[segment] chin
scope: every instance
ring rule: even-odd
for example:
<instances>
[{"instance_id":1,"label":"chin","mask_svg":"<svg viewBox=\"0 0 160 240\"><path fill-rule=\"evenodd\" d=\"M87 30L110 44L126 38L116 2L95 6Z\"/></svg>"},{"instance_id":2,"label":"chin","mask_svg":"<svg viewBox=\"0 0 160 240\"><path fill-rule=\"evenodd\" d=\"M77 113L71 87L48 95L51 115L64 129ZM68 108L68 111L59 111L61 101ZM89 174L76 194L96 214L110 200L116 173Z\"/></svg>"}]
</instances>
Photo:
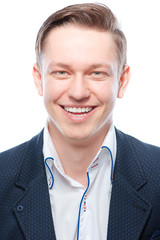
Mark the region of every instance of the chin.
<instances>
[{"instance_id":1,"label":"chin","mask_svg":"<svg viewBox=\"0 0 160 240\"><path fill-rule=\"evenodd\" d=\"M87 135L82 134L84 135L80 134L74 134L70 135L65 135L65 136L69 141L78 142L76 143L86 141L88 138L89 140L90 135L86 134Z\"/></svg>"}]
</instances>

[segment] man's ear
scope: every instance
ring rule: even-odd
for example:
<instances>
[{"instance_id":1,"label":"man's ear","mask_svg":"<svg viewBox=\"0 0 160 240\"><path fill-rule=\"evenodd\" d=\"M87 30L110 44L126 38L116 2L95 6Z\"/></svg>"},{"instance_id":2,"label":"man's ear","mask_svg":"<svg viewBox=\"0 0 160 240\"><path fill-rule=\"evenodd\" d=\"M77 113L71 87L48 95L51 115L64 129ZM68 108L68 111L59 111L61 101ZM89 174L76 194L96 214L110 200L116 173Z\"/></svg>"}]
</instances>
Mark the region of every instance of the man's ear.
<instances>
[{"instance_id":1,"label":"man's ear","mask_svg":"<svg viewBox=\"0 0 160 240\"><path fill-rule=\"evenodd\" d=\"M35 85L39 95L42 96L43 96L43 87L42 76L40 72L40 70L38 64L34 64L33 67L32 73L34 80Z\"/></svg>"},{"instance_id":2,"label":"man's ear","mask_svg":"<svg viewBox=\"0 0 160 240\"><path fill-rule=\"evenodd\" d=\"M120 78L119 83L119 88L117 97L120 98L122 98L123 97L129 82L130 78L130 68L127 64L125 67L124 65L123 71Z\"/></svg>"}]
</instances>

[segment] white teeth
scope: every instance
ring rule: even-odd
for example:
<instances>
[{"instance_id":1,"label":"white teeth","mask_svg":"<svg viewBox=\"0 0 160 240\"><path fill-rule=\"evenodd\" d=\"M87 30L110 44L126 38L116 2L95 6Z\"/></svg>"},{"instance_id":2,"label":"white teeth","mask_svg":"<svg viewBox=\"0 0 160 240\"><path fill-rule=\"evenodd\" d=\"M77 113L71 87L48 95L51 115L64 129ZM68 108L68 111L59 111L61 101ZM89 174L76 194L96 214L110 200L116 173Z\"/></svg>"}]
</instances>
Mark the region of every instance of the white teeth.
<instances>
[{"instance_id":1,"label":"white teeth","mask_svg":"<svg viewBox=\"0 0 160 240\"><path fill-rule=\"evenodd\" d=\"M70 107L64 107L65 111L72 113L85 113L89 112L94 108L88 107L84 108L86 107L81 108L79 107L80 108L72 107L74 108Z\"/></svg>"}]
</instances>

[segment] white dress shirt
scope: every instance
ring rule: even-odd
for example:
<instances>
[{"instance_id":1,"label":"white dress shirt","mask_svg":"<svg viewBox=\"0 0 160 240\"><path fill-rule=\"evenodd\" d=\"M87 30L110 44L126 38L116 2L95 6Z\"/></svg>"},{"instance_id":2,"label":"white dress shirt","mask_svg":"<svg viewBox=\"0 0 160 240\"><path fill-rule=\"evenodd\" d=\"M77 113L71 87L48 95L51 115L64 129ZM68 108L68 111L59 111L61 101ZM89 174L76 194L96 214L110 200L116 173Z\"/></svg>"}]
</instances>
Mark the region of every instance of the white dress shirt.
<instances>
[{"instance_id":1,"label":"white dress shirt","mask_svg":"<svg viewBox=\"0 0 160 240\"><path fill-rule=\"evenodd\" d=\"M46 169L51 207L55 231L57 240L106 240L107 238L108 221L110 200L112 185L112 176L116 155L116 139L114 126L112 124L101 148L87 170L88 182L86 190L83 185L66 175L63 169L59 158L50 136L47 125L46 124L44 131L44 138L43 151Z\"/></svg>"}]
</instances>

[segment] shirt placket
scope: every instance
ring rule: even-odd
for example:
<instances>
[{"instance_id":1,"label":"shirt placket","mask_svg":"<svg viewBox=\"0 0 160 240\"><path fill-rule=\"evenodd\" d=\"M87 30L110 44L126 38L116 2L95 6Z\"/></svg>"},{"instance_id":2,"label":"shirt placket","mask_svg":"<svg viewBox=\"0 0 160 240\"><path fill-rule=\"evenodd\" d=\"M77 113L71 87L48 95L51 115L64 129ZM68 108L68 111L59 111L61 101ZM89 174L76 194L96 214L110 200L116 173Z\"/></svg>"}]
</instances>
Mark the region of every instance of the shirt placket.
<instances>
[{"instance_id":1,"label":"shirt placket","mask_svg":"<svg viewBox=\"0 0 160 240\"><path fill-rule=\"evenodd\" d=\"M87 229L87 199L89 192L90 187L91 187L95 177L98 170L99 162L99 158L97 157L91 164L89 168L88 169L87 175L88 177L88 185L82 197L84 199L81 199L82 203L79 210L79 217L78 221L79 221L78 225L77 236L77 240L84 240L88 234Z\"/></svg>"}]
</instances>

